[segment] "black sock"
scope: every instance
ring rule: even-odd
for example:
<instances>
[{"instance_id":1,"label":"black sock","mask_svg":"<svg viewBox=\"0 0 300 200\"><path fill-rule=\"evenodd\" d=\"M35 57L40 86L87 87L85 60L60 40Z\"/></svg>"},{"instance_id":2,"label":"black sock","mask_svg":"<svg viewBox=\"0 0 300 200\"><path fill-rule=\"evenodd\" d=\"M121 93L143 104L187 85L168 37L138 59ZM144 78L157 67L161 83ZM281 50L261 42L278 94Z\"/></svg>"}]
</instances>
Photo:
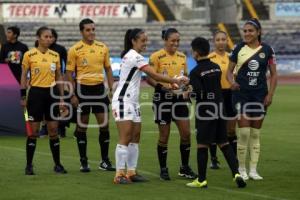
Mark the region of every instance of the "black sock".
<instances>
[{"instance_id":1,"label":"black sock","mask_svg":"<svg viewBox=\"0 0 300 200\"><path fill-rule=\"evenodd\" d=\"M181 156L182 166L188 166L189 162L190 150L190 146L192 145L188 144L180 144L180 148Z\"/></svg>"},{"instance_id":2,"label":"black sock","mask_svg":"<svg viewBox=\"0 0 300 200\"><path fill-rule=\"evenodd\" d=\"M210 149L210 155L212 160L215 159L217 159L217 155L216 154L217 150L217 146L214 142L214 144L210 144L209 151Z\"/></svg>"},{"instance_id":3,"label":"black sock","mask_svg":"<svg viewBox=\"0 0 300 200\"><path fill-rule=\"evenodd\" d=\"M84 132L76 131L76 135L78 148L81 160L82 159L87 159L86 150L87 152L87 139L86 132Z\"/></svg>"},{"instance_id":4,"label":"black sock","mask_svg":"<svg viewBox=\"0 0 300 200\"><path fill-rule=\"evenodd\" d=\"M34 139L28 137L26 143L26 155L27 165L32 165L33 158L36 147L36 143L37 139L36 138Z\"/></svg>"},{"instance_id":5,"label":"black sock","mask_svg":"<svg viewBox=\"0 0 300 200\"><path fill-rule=\"evenodd\" d=\"M237 136L229 136L228 139L231 146L236 156L237 154Z\"/></svg>"},{"instance_id":6,"label":"black sock","mask_svg":"<svg viewBox=\"0 0 300 200\"><path fill-rule=\"evenodd\" d=\"M53 160L56 166L57 165L61 165L60 162L60 143L59 138L55 138L55 139L50 138L49 142L51 151L52 153Z\"/></svg>"},{"instance_id":7,"label":"black sock","mask_svg":"<svg viewBox=\"0 0 300 200\"><path fill-rule=\"evenodd\" d=\"M168 149L167 144L161 144L161 143L157 145L157 151L160 167L161 168L166 168L167 154Z\"/></svg>"},{"instance_id":8,"label":"black sock","mask_svg":"<svg viewBox=\"0 0 300 200\"><path fill-rule=\"evenodd\" d=\"M238 173L238 161L230 145L226 145L221 148L221 149L226 160L232 172L233 178L235 174Z\"/></svg>"},{"instance_id":9,"label":"black sock","mask_svg":"<svg viewBox=\"0 0 300 200\"><path fill-rule=\"evenodd\" d=\"M108 156L109 146L110 140L110 136L109 129L107 128L100 128L99 134L99 138L98 138L100 146L101 152L101 154L102 160L107 161L109 159Z\"/></svg>"},{"instance_id":10,"label":"black sock","mask_svg":"<svg viewBox=\"0 0 300 200\"><path fill-rule=\"evenodd\" d=\"M208 148L198 148L197 151L197 155L198 171L198 181L200 182L204 182L202 181L206 180L206 173L208 158Z\"/></svg>"}]
</instances>

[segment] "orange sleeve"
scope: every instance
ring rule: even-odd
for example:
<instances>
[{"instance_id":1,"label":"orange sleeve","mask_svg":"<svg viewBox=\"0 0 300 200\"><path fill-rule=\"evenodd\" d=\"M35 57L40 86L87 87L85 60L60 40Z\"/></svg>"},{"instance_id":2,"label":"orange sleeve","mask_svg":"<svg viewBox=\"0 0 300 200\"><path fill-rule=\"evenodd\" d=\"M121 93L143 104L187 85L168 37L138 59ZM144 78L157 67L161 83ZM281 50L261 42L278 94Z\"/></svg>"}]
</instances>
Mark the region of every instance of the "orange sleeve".
<instances>
[{"instance_id":1,"label":"orange sleeve","mask_svg":"<svg viewBox=\"0 0 300 200\"><path fill-rule=\"evenodd\" d=\"M70 48L68 52L67 60L67 64L66 69L68 71L73 71L71 72L75 71L76 61L76 54L74 48Z\"/></svg>"},{"instance_id":2,"label":"orange sleeve","mask_svg":"<svg viewBox=\"0 0 300 200\"><path fill-rule=\"evenodd\" d=\"M30 61L28 53L29 54L28 50L24 55L23 57L22 64L22 69L25 71L29 70L30 66Z\"/></svg>"},{"instance_id":3,"label":"orange sleeve","mask_svg":"<svg viewBox=\"0 0 300 200\"><path fill-rule=\"evenodd\" d=\"M105 67L107 68L111 66L110 60L110 56L109 49L107 46L105 49L106 53L105 51L104 66Z\"/></svg>"},{"instance_id":4,"label":"orange sleeve","mask_svg":"<svg viewBox=\"0 0 300 200\"><path fill-rule=\"evenodd\" d=\"M152 68L153 66L154 71L157 72L158 72L159 64L158 57L154 54L152 54L149 59L149 64Z\"/></svg>"}]
</instances>

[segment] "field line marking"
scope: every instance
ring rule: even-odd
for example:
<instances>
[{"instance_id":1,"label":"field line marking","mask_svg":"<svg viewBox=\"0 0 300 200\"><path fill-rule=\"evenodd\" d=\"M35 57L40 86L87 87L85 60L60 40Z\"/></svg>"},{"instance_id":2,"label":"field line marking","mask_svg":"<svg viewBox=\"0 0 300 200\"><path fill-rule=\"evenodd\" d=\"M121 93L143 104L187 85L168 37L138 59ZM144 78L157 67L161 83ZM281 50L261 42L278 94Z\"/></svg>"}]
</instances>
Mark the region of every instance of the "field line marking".
<instances>
[{"instance_id":1,"label":"field line marking","mask_svg":"<svg viewBox=\"0 0 300 200\"><path fill-rule=\"evenodd\" d=\"M225 192L232 193L240 194L249 196L263 198L263 199L278 200L291 200L293 199L279 198L261 194L250 193L250 192L239 191L223 188L221 187L209 186L209 188ZM0 146L0 148L5 149L7 149L22 152L26 152L26 150L21 148L12 147L6 146ZM142 174L150 175L150 176L158 178L159 177L157 174L147 171L142 170L138 170L138 171L144 173ZM35 154L52 157L53 156L49 153L37 151L36 150ZM78 160L79 158L72 156L67 156L61 155L62 159L63 158L74 160ZM99 163L99 161L91 160L88 161L91 163Z\"/></svg>"}]
</instances>

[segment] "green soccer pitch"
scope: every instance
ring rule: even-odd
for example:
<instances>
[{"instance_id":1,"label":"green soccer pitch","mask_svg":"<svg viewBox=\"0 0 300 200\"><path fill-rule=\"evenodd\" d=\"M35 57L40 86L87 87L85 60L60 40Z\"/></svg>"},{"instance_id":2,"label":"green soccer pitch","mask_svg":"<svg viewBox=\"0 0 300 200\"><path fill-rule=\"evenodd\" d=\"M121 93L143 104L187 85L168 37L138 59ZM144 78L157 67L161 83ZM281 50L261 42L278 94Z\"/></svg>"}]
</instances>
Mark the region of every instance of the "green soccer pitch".
<instances>
[{"instance_id":1,"label":"green soccer pitch","mask_svg":"<svg viewBox=\"0 0 300 200\"><path fill-rule=\"evenodd\" d=\"M112 181L115 173L98 170L100 155L98 141L98 130L90 128L88 132L88 155L91 172L83 174L79 170L79 160L77 146L73 136L74 125L69 129L66 138L61 139L61 159L63 164L68 171L67 175L58 175L53 172L53 163L47 138L38 139L34 162L35 176L24 176L25 158L25 137L0 137L0 200L75 200L104 199L114 200L119 199L142 200L146 199L153 200L165 199L174 200L200 199L211 200L241 200L295 200L300 199L299 189L300 181L300 162L299 157L300 145L300 125L299 121L300 111L300 100L299 85L279 86L273 99L273 103L269 110L262 130L261 145L261 157L258 169L260 174L264 177L264 181L248 181L246 189L238 189L232 180L230 171L218 149L218 154L221 164L221 169L217 170L208 169L208 189L188 188L184 185L190 181L177 176L180 163L179 137L174 125L170 137L169 146L168 163L171 181L165 182L159 180L159 167L156 152L156 148L158 132L153 120L153 114L150 106L142 107L142 129L139 164L138 165L139 173L150 179L147 183L124 185L114 185ZM110 127L111 134L110 156L114 164L114 152L117 139L117 129L112 119ZM190 164L194 171L197 172L196 163L196 151L194 127L192 119L192 146ZM144 88L141 92L142 98L151 97L152 89Z\"/></svg>"}]
</instances>

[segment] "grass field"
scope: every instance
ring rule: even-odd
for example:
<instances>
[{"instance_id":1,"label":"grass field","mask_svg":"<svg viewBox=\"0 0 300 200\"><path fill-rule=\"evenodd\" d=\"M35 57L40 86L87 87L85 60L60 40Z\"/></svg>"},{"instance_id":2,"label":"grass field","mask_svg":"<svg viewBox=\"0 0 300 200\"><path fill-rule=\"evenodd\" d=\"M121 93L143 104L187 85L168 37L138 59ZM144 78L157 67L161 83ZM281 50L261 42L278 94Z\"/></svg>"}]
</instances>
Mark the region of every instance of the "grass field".
<instances>
[{"instance_id":1,"label":"grass field","mask_svg":"<svg viewBox=\"0 0 300 200\"><path fill-rule=\"evenodd\" d=\"M0 137L0 200L75 200L104 199L141 200L146 199L157 200L161 199L178 200L194 199L221 200L226 199L235 200L239 199L248 200L266 199L273 200L295 200L300 199L299 189L300 181L300 162L299 157L300 145L300 125L299 121L300 111L300 99L299 86L279 86L275 95L272 106L269 110L263 127L261 140L262 145L259 171L265 180L257 182L248 181L248 187L244 189L237 189L231 178L227 165L221 155L221 169L216 171L208 169L208 178L209 188L205 190L194 189L185 187L186 180L177 176L180 161L179 154L179 140L178 133L173 129L169 143L169 149L168 164L172 180L168 182L160 181L158 175L159 169L156 154L157 129L153 122L153 116L150 106L142 108L143 123L139 165L140 173L148 177L151 181L143 184L119 185L114 185L112 181L114 173L98 170L98 163L100 154L97 139L99 132L95 129L88 129L88 154L92 171L86 175L79 172L79 161L77 147L72 135L74 126L68 130L67 137L61 140L62 162L68 171L68 175L58 175L53 173L53 164L47 139L39 139L34 161L36 176L24 176L25 156L25 137ZM117 136L117 132L113 120L111 120L111 141L110 156L114 161L114 152ZM191 158L191 166L196 172L196 157L195 138L193 132ZM145 87L142 92L142 96L147 96L150 89Z\"/></svg>"}]
</instances>

